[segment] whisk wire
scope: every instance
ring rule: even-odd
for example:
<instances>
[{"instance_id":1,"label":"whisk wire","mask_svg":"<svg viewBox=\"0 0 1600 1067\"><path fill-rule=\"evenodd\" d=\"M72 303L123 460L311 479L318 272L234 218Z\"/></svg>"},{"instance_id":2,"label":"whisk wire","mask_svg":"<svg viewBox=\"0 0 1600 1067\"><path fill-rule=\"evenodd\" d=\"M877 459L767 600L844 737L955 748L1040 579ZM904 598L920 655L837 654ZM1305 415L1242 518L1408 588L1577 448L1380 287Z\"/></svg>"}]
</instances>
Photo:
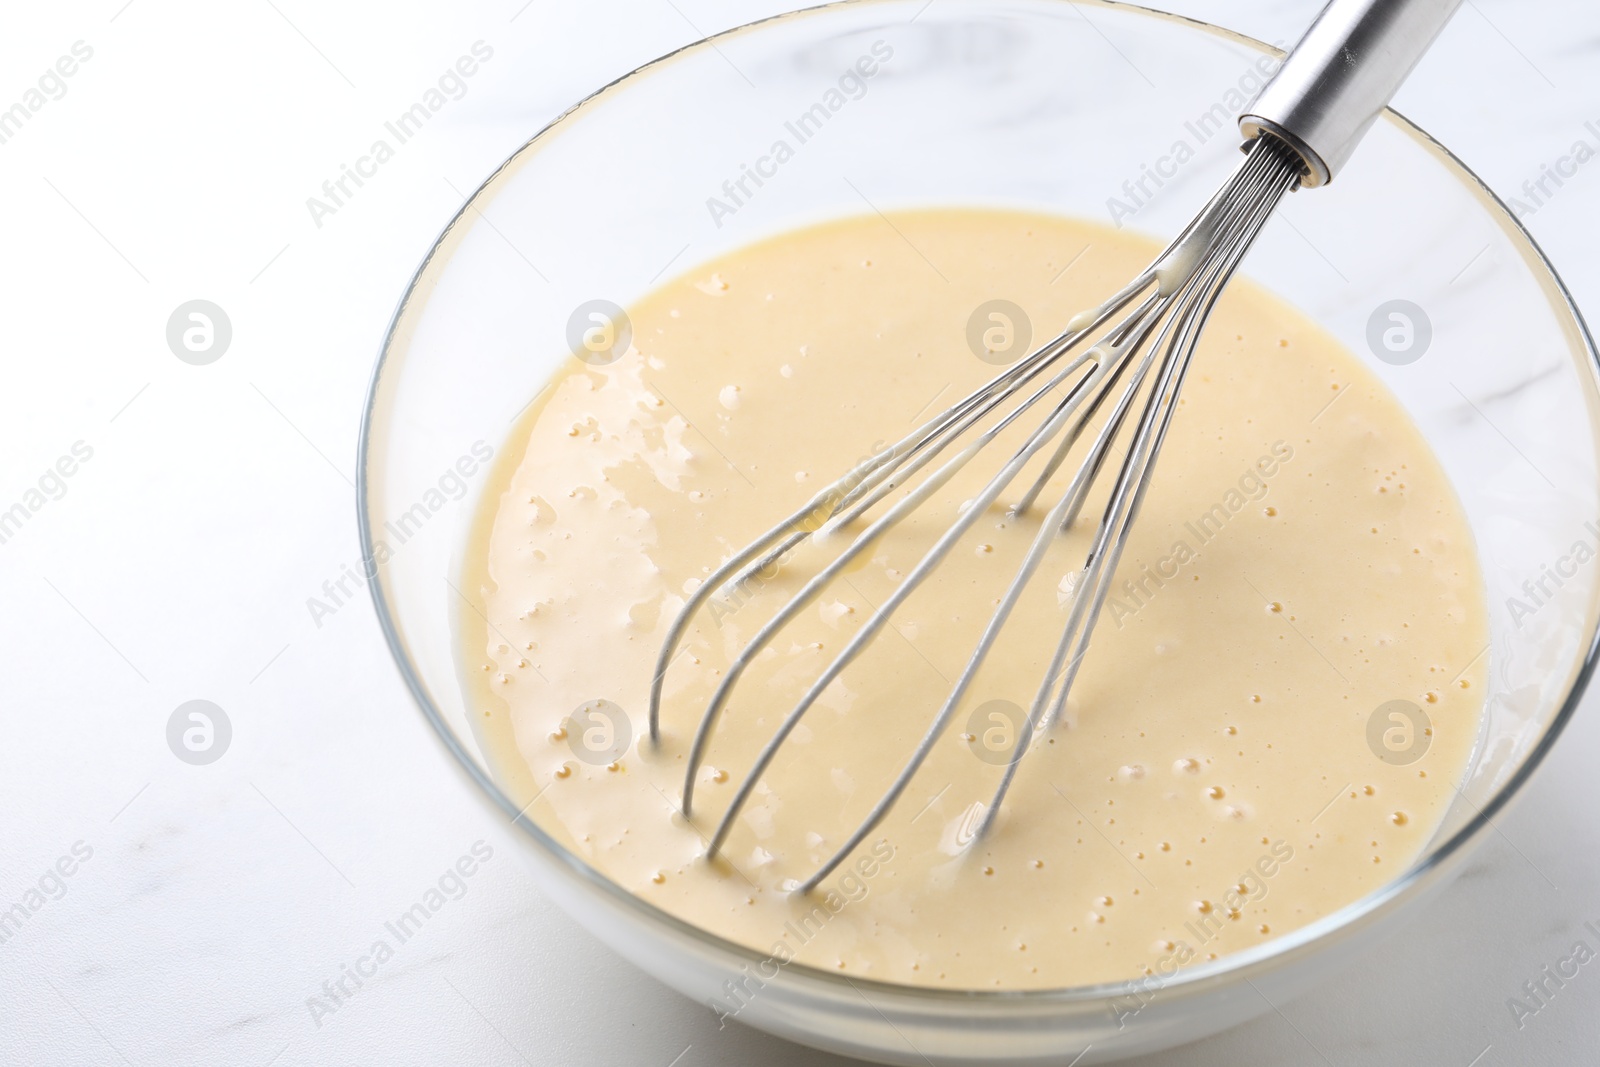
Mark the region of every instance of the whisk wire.
<instances>
[{"instance_id":1,"label":"whisk wire","mask_svg":"<svg viewBox=\"0 0 1600 1067\"><path fill-rule=\"evenodd\" d=\"M1158 351L1171 335L1173 322L1182 326L1169 348L1163 371L1177 363L1185 370L1203 324L1185 316L1198 303L1209 309L1256 232L1291 181L1272 193L1274 167L1253 153L1237 179L1254 197L1260 184L1267 186L1263 207L1228 212L1225 222L1243 221L1246 233L1229 244L1225 253L1208 255L1185 281L1176 299L1179 310L1144 356L1091 449L1089 457L1043 522L1018 572L997 607L964 670L906 764L872 810L828 860L797 888L799 893L809 892L843 862L889 813L945 730L1015 605L1046 554L1055 533L1069 527L1122 426ZM978 829L979 837L987 830L1039 721L1043 700L1061 667L1057 661L1023 725L999 789ZM1065 437L1044 472L1013 511L1023 513L1067 455L1082 423ZM1181 382L1164 374L1150 397L1167 399L1160 429L1163 438L1174 407L1170 402ZM1105 545L1099 544L1083 570L1086 579L1115 572L1115 553L1097 569L1093 561L1105 557ZM1085 581L1073 588L1076 619L1068 622L1063 649L1082 623ZM1159 314L1146 321L1141 314L1116 333L1126 342L1130 330L1139 329L1134 348L1142 343ZM1098 614L1109 582L1099 581L1089 619ZM1134 512L1153 463L1142 463L1140 491L1133 503ZM1110 394L1112 382L1097 396L1086 417ZM1131 524L1133 513L1127 513L1121 525ZM1059 715L1060 703L1051 703L1053 713ZM1157 438L1150 456L1162 443ZM1223 200L1221 193L1208 208Z\"/></svg>"},{"instance_id":2,"label":"whisk wire","mask_svg":"<svg viewBox=\"0 0 1600 1067\"><path fill-rule=\"evenodd\" d=\"M1227 220L1226 238L1210 247L1198 268L1185 283L1177 301L1179 309L1151 351L1159 350L1170 336L1156 384L1152 389L1078 583L1074 586L1071 611L1049 668L1020 730L1010 759L977 831L979 837L991 828L1020 763L1040 727L1060 720L1112 581L1127 536L1151 479L1155 458L1163 444L1176 408L1176 401L1209 314L1234 271L1282 196L1293 187L1298 175L1292 160L1270 155L1271 145L1251 153L1277 162L1241 170L1239 186L1241 200Z\"/></svg>"},{"instance_id":3,"label":"whisk wire","mask_svg":"<svg viewBox=\"0 0 1600 1067\"><path fill-rule=\"evenodd\" d=\"M682 810L691 815L695 783L715 729L739 680L764 649L862 553L933 497L1009 426L1048 397L1057 397L1045 418L1026 438L819 674L759 751L709 838L707 857L716 856L759 782L800 721L826 690L890 623L891 617L1025 469L1055 441L1040 469L1009 512L1019 518L1034 506L1113 393L1118 396L1073 476L1050 509L956 682L886 792L826 862L797 887L807 893L836 868L886 817L947 728L1018 601L1057 537L1074 523L1147 382L1145 401L1087 556L1071 587L1064 628L979 829L979 836L991 828L1023 756L1039 732L1060 721L1130 530L1144 497L1203 327L1218 297L1282 196L1295 186L1303 166L1290 149L1264 135L1249 145L1241 165L1190 223L1139 276L1103 303L1077 316L1063 332L882 451L875 452L716 568L688 597L663 642L650 692L650 736L658 743L662 683L695 614L718 592L764 571L808 539L823 544L939 460L949 448L978 431L861 531L782 605L742 648L726 671L698 721L686 765ZM1100 341L1073 358L1067 354L1104 327Z\"/></svg>"}]
</instances>

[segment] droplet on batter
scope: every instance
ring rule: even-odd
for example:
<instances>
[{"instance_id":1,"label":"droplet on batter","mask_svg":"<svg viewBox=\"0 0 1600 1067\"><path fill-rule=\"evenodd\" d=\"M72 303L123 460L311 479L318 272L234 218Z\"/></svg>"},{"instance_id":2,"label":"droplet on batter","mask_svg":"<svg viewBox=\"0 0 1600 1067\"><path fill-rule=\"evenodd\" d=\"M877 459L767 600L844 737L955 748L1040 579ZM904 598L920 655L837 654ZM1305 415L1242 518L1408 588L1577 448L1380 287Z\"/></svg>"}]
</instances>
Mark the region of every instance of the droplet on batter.
<instances>
[{"instance_id":1,"label":"droplet on batter","mask_svg":"<svg viewBox=\"0 0 1600 1067\"><path fill-rule=\"evenodd\" d=\"M562 725L549 734L549 739L553 742L559 742L565 740L568 735L566 727Z\"/></svg>"},{"instance_id":2,"label":"droplet on batter","mask_svg":"<svg viewBox=\"0 0 1600 1067\"><path fill-rule=\"evenodd\" d=\"M651 881L656 884L663 884L666 879L666 874L658 869L653 875Z\"/></svg>"},{"instance_id":3,"label":"droplet on batter","mask_svg":"<svg viewBox=\"0 0 1600 1067\"><path fill-rule=\"evenodd\" d=\"M555 772L555 777L562 779L568 778L572 774L573 768L570 763L563 763Z\"/></svg>"},{"instance_id":4,"label":"droplet on batter","mask_svg":"<svg viewBox=\"0 0 1600 1067\"><path fill-rule=\"evenodd\" d=\"M1198 773L1200 768L1200 764L1198 760L1193 758L1182 758L1174 762L1173 768L1176 773Z\"/></svg>"},{"instance_id":5,"label":"droplet on batter","mask_svg":"<svg viewBox=\"0 0 1600 1067\"><path fill-rule=\"evenodd\" d=\"M1268 506L1263 509L1264 515L1268 517L1275 517L1278 513L1278 512L1275 506Z\"/></svg>"},{"instance_id":6,"label":"droplet on batter","mask_svg":"<svg viewBox=\"0 0 1600 1067\"><path fill-rule=\"evenodd\" d=\"M1212 786L1207 791L1207 795L1213 799L1222 799L1225 795L1224 789L1220 786Z\"/></svg>"},{"instance_id":7,"label":"droplet on batter","mask_svg":"<svg viewBox=\"0 0 1600 1067\"><path fill-rule=\"evenodd\" d=\"M1396 811L1390 817L1392 823L1397 826L1404 826L1409 822L1409 818L1404 812Z\"/></svg>"}]
</instances>

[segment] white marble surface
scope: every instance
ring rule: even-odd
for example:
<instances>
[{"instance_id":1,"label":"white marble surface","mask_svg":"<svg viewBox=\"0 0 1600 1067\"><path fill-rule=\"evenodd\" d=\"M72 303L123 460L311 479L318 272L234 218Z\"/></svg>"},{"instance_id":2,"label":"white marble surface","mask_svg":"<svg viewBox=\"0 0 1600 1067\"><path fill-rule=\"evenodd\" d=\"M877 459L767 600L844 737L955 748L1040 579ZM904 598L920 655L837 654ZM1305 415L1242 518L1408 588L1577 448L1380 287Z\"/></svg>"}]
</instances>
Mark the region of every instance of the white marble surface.
<instances>
[{"instance_id":1,"label":"white marble surface","mask_svg":"<svg viewBox=\"0 0 1600 1067\"><path fill-rule=\"evenodd\" d=\"M0 108L15 102L79 40L94 53L0 148L0 189L10 205L1 268L5 375L0 393L0 507L10 507L80 440L94 453L1 549L0 908L20 900L76 843L93 853L0 949L0 1064L436 1064L817 1065L840 1061L736 1027L719 1032L711 1013L653 984L557 915L511 860L511 837L463 796L401 687L364 597L315 625L305 601L356 559L351 480L359 402L388 313L416 261L467 189L569 102L659 53L780 6L727 0L312 4L302 0L92 0L83 4L11 6L0 42ZM1519 1031L1505 1002L1600 918L1594 701L1450 892L1353 971L1252 1024L1148 1064L1588 1064L1600 1059L1600 963L1589 965ZM1508 196L1583 137L1600 144L1600 11L1587 4L1470 0L1398 102ZM304 202L369 144L379 127L481 38L495 50L467 90L319 229ZM364 952L385 923L481 839L495 852L453 901L335 1012L314 1020L306 1001ZM1585 307L1600 308L1600 165L1582 169L1529 223ZM178 362L164 342L167 316L195 297L222 305L235 330L228 353L204 368ZM164 739L172 710L192 698L220 704L235 731L226 756L207 767L180 763ZM1187 0L1169 6L1273 40L1292 41L1317 0L1243 5Z\"/></svg>"}]
</instances>

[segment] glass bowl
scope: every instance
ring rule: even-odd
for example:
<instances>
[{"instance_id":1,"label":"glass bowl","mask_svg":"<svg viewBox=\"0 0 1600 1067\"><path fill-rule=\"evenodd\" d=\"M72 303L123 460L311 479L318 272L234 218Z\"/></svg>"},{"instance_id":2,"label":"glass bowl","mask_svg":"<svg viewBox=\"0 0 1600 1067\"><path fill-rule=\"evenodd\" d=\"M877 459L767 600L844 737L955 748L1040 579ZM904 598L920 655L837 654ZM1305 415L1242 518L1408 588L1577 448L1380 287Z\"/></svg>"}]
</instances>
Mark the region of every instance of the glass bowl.
<instances>
[{"instance_id":1,"label":"glass bowl","mask_svg":"<svg viewBox=\"0 0 1600 1067\"><path fill-rule=\"evenodd\" d=\"M703 1003L761 955L676 919L609 882L526 819L489 770L458 683L453 619L469 609L455 579L484 461L571 350L568 319L594 299L626 305L663 278L774 232L841 215L928 205L1010 206L1106 220L1164 239L1177 231L1238 158L1233 118L1275 63L1275 49L1224 30L1130 6L1068 0L858 0L772 18L689 46L607 86L540 131L477 190L425 258L396 312L373 376L360 440L358 517L377 614L402 675L471 791L516 825L525 858L548 894L607 945L672 987ZM1306 313L1368 362L1419 424L1453 482L1476 538L1490 605L1489 689L1482 734L1454 805L1422 857L1382 889L1283 937L1140 987L1131 982L1021 993L936 991L854 979L791 963L738 1015L741 1022L817 1047L886 1063L1023 1064L1103 1062L1171 1046L1236 1024L1269 1008L1249 983L1269 982L1279 998L1296 995L1380 933L1384 923L1440 887L1541 760L1572 713L1594 661L1597 626L1597 384L1594 346L1558 277L1506 207L1449 152L1398 115L1386 113L1332 186L1291 196L1250 255L1242 272ZM878 43L893 54L866 77L856 65ZM771 150L781 138L795 150L779 162Z\"/></svg>"}]
</instances>

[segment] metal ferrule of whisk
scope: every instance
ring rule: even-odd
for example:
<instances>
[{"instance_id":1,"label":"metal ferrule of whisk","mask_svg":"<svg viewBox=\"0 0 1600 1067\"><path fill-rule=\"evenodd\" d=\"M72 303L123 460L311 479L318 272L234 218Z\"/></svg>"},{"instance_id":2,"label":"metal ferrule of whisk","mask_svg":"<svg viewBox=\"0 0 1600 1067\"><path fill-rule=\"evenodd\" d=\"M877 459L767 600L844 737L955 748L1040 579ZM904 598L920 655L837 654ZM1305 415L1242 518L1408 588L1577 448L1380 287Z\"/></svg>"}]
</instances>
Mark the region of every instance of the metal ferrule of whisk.
<instances>
[{"instance_id":1,"label":"metal ferrule of whisk","mask_svg":"<svg viewBox=\"0 0 1600 1067\"><path fill-rule=\"evenodd\" d=\"M824 690L865 650L968 530L1005 494L1016 491L1012 514L1029 514L1086 434L1088 443L1065 486L1057 489L1032 542L962 671L887 791L826 861L794 889L809 893L881 824L948 727L1025 589L1059 534L1073 524L1126 426L1131 434L1088 551L1067 599L1062 632L976 835L988 833L1034 737L1059 722L1169 428L1202 331L1216 301L1278 203L1292 188L1329 183L1461 0L1333 0L1239 121L1246 138L1243 161L1184 230L1145 270L1105 302L1072 318L1065 331L905 436L865 459L717 567L686 601L663 641L650 690L650 743L659 743L663 681L697 612L723 589L739 586L808 540L826 544L854 529L853 537L760 628L729 664L699 720L687 761L681 810L692 815L695 783L720 717L745 671L776 636L889 530L926 503L1022 416L1033 412L1038 424L789 709L746 773L710 837L706 855L715 858L771 762Z\"/></svg>"}]
</instances>

